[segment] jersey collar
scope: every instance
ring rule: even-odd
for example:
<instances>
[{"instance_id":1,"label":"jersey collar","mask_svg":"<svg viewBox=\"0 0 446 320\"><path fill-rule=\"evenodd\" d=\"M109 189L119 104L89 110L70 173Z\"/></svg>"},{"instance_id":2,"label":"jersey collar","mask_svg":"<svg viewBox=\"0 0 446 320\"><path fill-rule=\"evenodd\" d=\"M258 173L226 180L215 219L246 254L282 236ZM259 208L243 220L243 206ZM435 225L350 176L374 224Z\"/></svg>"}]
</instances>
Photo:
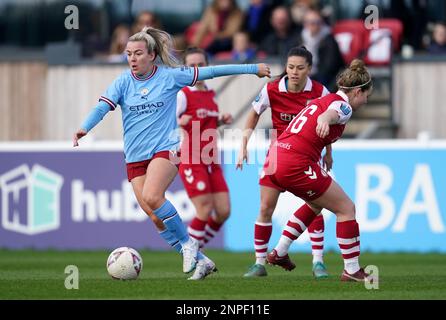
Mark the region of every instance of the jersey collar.
<instances>
[{"instance_id":1,"label":"jersey collar","mask_svg":"<svg viewBox=\"0 0 446 320\"><path fill-rule=\"evenodd\" d=\"M348 97L343 91L339 90L335 93L338 95L346 102L349 103L349 99Z\"/></svg>"},{"instance_id":2,"label":"jersey collar","mask_svg":"<svg viewBox=\"0 0 446 320\"><path fill-rule=\"evenodd\" d=\"M152 69L151 73L148 74L148 75L140 77L135 74L131 71L131 74L134 79L140 81L144 81L148 80L153 77L156 72L158 68L155 64Z\"/></svg>"},{"instance_id":3,"label":"jersey collar","mask_svg":"<svg viewBox=\"0 0 446 320\"><path fill-rule=\"evenodd\" d=\"M288 79L288 77L286 74L284 77L283 76L279 82L279 92L288 92L287 88L286 87L286 79ZM305 86L303 90L304 92L307 91L311 91L312 89L312 82L310 78L308 76L307 79Z\"/></svg>"}]
</instances>

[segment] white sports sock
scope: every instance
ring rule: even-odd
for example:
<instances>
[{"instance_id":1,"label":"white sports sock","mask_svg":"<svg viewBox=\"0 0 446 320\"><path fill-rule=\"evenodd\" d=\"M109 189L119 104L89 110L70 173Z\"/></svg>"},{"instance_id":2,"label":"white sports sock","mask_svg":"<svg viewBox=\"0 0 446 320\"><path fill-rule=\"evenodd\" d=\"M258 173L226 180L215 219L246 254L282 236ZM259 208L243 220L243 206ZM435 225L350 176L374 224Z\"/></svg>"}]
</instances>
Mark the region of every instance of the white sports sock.
<instances>
[{"instance_id":1,"label":"white sports sock","mask_svg":"<svg viewBox=\"0 0 446 320\"><path fill-rule=\"evenodd\" d=\"M353 257L355 258L348 259L344 259L344 268L349 274L353 274L360 270L359 261L359 257Z\"/></svg>"},{"instance_id":2,"label":"white sports sock","mask_svg":"<svg viewBox=\"0 0 446 320\"><path fill-rule=\"evenodd\" d=\"M275 249L278 255L278 256L282 257L286 255L288 252L290 245L294 241L286 236L282 235Z\"/></svg>"},{"instance_id":3,"label":"white sports sock","mask_svg":"<svg viewBox=\"0 0 446 320\"><path fill-rule=\"evenodd\" d=\"M323 255L318 253L319 254L313 253L313 258L312 263L314 264L318 262L323 263Z\"/></svg>"},{"instance_id":4,"label":"white sports sock","mask_svg":"<svg viewBox=\"0 0 446 320\"><path fill-rule=\"evenodd\" d=\"M257 257L256 260L256 264L265 265L266 263L266 258L264 257L260 257L262 258Z\"/></svg>"}]
</instances>

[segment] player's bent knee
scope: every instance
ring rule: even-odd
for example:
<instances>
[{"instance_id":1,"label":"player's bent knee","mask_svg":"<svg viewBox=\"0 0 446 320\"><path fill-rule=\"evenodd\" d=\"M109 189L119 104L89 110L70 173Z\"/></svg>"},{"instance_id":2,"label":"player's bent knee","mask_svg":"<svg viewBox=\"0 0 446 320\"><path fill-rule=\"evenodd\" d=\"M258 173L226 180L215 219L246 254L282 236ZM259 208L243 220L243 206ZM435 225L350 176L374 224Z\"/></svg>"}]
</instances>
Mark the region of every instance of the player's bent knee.
<instances>
[{"instance_id":1,"label":"player's bent knee","mask_svg":"<svg viewBox=\"0 0 446 320\"><path fill-rule=\"evenodd\" d=\"M216 215L219 221L222 222L226 221L229 218L230 214L230 209L228 208L223 208L225 209L220 209L216 210Z\"/></svg>"},{"instance_id":2,"label":"player's bent knee","mask_svg":"<svg viewBox=\"0 0 446 320\"><path fill-rule=\"evenodd\" d=\"M344 221L345 220L354 220L356 211L355 210L355 205L353 202L349 201L348 203L343 204L338 212L336 213L338 217L342 217Z\"/></svg>"},{"instance_id":3,"label":"player's bent knee","mask_svg":"<svg viewBox=\"0 0 446 320\"><path fill-rule=\"evenodd\" d=\"M163 204L165 200L163 196L148 194L150 195L144 195L143 197L143 201L153 210L157 209L158 208Z\"/></svg>"}]
</instances>

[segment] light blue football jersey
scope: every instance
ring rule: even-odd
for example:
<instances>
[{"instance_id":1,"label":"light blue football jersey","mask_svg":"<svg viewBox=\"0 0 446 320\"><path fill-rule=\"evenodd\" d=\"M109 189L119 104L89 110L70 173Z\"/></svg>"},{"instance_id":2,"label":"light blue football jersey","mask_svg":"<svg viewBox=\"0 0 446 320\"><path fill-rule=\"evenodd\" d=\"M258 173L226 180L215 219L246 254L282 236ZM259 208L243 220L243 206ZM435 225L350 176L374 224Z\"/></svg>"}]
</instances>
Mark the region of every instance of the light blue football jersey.
<instances>
[{"instance_id":1,"label":"light blue football jersey","mask_svg":"<svg viewBox=\"0 0 446 320\"><path fill-rule=\"evenodd\" d=\"M120 104L122 115L125 159L127 163L151 159L155 153L161 151L178 149L179 137L177 132L176 111L176 100L177 92L184 86L194 85L198 76L195 68L184 67L172 68L164 66L154 66L152 73L143 78L136 77L129 69L123 72L108 88L99 100L107 103L113 111Z\"/></svg>"}]
</instances>

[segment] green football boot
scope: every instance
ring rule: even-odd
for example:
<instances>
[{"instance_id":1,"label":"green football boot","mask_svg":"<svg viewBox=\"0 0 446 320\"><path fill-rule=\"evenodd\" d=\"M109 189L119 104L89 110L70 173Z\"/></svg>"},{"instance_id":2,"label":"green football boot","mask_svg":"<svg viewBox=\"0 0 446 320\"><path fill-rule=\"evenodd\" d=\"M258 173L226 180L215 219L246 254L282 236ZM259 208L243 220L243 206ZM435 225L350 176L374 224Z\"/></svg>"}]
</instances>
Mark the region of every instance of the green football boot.
<instances>
[{"instance_id":1,"label":"green football boot","mask_svg":"<svg viewBox=\"0 0 446 320\"><path fill-rule=\"evenodd\" d=\"M317 262L313 264L313 269L312 269L314 277L317 279L321 279L328 278L328 275L327 270L325 266L322 262Z\"/></svg>"},{"instance_id":2,"label":"green football boot","mask_svg":"<svg viewBox=\"0 0 446 320\"><path fill-rule=\"evenodd\" d=\"M249 268L248 272L244 274L244 277L258 277L267 276L267 272L265 266L260 264L254 264Z\"/></svg>"}]
</instances>

